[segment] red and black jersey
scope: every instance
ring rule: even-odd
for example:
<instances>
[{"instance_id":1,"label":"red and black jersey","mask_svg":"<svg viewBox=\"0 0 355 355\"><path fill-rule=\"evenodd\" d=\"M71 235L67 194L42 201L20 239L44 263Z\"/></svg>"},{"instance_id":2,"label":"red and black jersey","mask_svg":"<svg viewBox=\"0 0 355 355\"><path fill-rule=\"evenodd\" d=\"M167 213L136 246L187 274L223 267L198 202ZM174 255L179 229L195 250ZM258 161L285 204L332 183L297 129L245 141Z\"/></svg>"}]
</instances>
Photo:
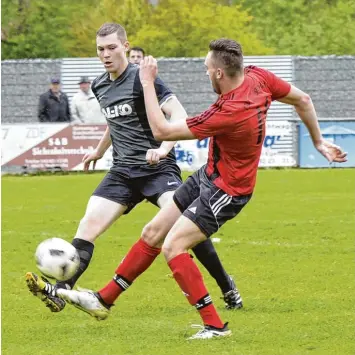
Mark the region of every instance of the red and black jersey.
<instances>
[{"instance_id":1,"label":"red and black jersey","mask_svg":"<svg viewBox=\"0 0 355 355\"><path fill-rule=\"evenodd\" d=\"M206 111L194 117L187 119L187 125L196 138L200 140L210 137L208 161L206 168L206 172L216 186L233 196L252 194L255 185L257 170L265 134L265 127L266 115L272 101L279 99L287 95L291 88L290 84L281 79L269 71L253 66L244 68L244 81L240 86L230 92L220 96L216 102Z\"/></svg>"}]
</instances>

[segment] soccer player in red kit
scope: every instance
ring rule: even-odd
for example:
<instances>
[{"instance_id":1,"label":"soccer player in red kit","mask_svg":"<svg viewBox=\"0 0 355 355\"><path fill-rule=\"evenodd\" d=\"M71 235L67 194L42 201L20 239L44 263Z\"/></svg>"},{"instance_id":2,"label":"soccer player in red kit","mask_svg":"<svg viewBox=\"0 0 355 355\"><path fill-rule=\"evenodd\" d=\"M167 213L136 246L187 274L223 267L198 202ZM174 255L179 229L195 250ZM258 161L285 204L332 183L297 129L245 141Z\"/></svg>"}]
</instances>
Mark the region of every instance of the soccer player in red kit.
<instances>
[{"instance_id":1,"label":"soccer player in red kit","mask_svg":"<svg viewBox=\"0 0 355 355\"><path fill-rule=\"evenodd\" d=\"M175 122L167 122L160 110L154 87L154 81L157 75L157 64L155 59L150 56L145 58L140 65L140 79L143 87L146 110L150 126L156 139L161 140L176 140L203 139L210 136L208 163L189 177L181 187L176 190L173 201L162 208L156 216L145 228L156 231L156 235L167 235L162 245L162 250L175 279L188 300L199 312L204 324L199 332L189 339L205 339L231 335L227 323L223 323L204 284L201 273L187 251L211 236L227 221L235 217L250 200L255 185L258 165L265 133L266 114L273 100L293 105L310 132L315 147L328 161L339 162L346 162L346 154L337 146L322 138L313 104L308 95L266 70L252 66L244 68L242 50L240 44L231 39L220 39L211 42L205 62L207 72L213 87L219 98L208 110L197 116ZM57 290L62 298L99 319L107 318L110 306L121 292L114 279L97 293L86 291ZM125 283L129 284L148 267L154 258L154 246L139 250L133 247L119 267L121 277L125 274ZM157 238L155 247L159 247L163 241Z\"/></svg>"}]
</instances>

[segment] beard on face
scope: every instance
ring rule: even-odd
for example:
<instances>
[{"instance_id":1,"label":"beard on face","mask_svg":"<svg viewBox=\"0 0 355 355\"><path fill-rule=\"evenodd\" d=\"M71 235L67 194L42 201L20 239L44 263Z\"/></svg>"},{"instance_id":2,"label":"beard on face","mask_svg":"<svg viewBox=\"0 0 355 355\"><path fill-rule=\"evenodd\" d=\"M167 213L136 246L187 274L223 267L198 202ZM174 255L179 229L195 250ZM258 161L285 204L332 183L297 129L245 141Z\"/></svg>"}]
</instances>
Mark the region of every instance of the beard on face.
<instances>
[{"instance_id":1,"label":"beard on face","mask_svg":"<svg viewBox=\"0 0 355 355\"><path fill-rule=\"evenodd\" d=\"M219 95L221 94L221 92L220 87L218 82L214 76L210 77L211 84L214 92Z\"/></svg>"}]
</instances>

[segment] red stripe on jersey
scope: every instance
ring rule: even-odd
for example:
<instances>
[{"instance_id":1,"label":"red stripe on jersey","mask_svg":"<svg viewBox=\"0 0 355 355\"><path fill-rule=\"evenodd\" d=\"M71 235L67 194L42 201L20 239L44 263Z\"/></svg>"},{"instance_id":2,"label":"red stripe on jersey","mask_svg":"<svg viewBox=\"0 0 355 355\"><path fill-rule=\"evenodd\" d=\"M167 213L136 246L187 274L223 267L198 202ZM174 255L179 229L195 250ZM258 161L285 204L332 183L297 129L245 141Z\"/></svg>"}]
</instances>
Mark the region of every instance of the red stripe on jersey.
<instances>
[{"instance_id":1,"label":"red stripe on jersey","mask_svg":"<svg viewBox=\"0 0 355 355\"><path fill-rule=\"evenodd\" d=\"M203 122L210 117L216 112L219 110L219 105L218 107L215 103L212 107L205 111L200 115L195 117L190 120L191 124L201 123Z\"/></svg>"},{"instance_id":2,"label":"red stripe on jersey","mask_svg":"<svg viewBox=\"0 0 355 355\"><path fill-rule=\"evenodd\" d=\"M216 112L220 110L220 108L218 107L214 107L204 112L199 116L198 116L187 121L188 127L190 128L203 123L204 122L214 115Z\"/></svg>"},{"instance_id":3,"label":"red stripe on jersey","mask_svg":"<svg viewBox=\"0 0 355 355\"><path fill-rule=\"evenodd\" d=\"M222 107L225 102L225 100L219 99L211 108L205 111L200 115L195 117L188 120L187 121L188 127L190 128L203 123L204 122L214 115L216 112L221 111Z\"/></svg>"}]
</instances>

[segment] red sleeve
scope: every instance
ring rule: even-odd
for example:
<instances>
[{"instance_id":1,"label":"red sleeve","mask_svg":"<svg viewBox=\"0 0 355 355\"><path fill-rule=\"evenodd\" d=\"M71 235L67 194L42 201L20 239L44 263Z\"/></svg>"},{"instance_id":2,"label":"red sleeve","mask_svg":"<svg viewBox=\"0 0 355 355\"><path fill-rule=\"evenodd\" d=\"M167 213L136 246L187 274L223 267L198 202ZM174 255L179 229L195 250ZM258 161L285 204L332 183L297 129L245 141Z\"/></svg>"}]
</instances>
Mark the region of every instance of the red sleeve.
<instances>
[{"instance_id":1,"label":"red sleeve","mask_svg":"<svg viewBox=\"0 0 355 355\"><path fill-rule=\"evenodd\" d=\"M272 101L277 100L284 97L290 92L291 88L291 87L290 83L289 83L277 76L273 73L272 72L265 69L258 68L258 71L261 73L265 80L272 95Z\"/></svg>"},{"instance_id":2,"label":"red sleeve","mask_svg":"<svg viewBox=\"0 0 355 355\"><path fill-rule=\"evenodd\" d=\"M235 123L235 118L230 110L228 111L216 105L212 105L209 109L198 115L194 117L188 118L186 122L190 130L194 135L197 139L201 140L210 137L228 132L230 126Z\"/></svg>"}]
</instances>

